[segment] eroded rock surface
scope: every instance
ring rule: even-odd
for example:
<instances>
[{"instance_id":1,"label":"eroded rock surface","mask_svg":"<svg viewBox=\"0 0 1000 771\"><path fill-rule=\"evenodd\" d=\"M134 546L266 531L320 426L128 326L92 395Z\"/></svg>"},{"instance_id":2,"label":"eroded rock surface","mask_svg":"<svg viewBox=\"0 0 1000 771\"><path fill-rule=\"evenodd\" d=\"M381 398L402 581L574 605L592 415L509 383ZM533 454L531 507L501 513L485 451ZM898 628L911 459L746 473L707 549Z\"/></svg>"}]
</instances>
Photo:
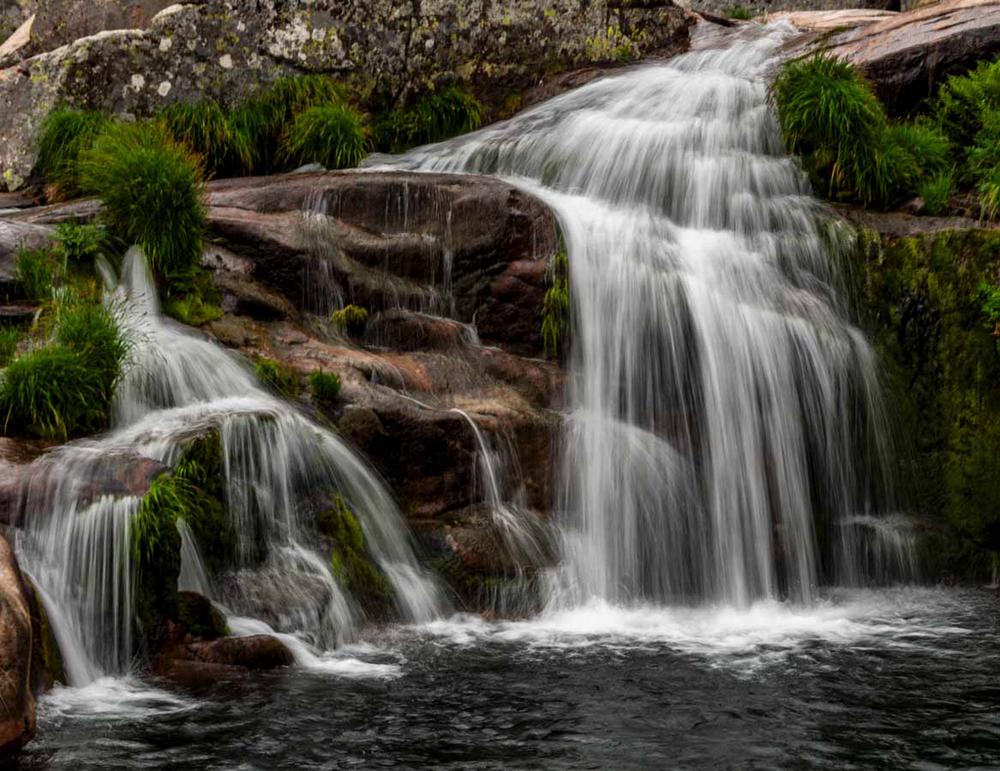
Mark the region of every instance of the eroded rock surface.
<instances>
[{"instance_id":1,"label":"eroded rock surface","mask_svg":"<svg viewBox=\"0 0 1000 771\"><path fill-rule=\"evenodd\" d=\"M32 659L32 624L30 606L24 579L17 564L12 548L5 538L0 535L0 758L19 748L35 734L35 699L31 689Z\"/></svg>"}]
</instances>

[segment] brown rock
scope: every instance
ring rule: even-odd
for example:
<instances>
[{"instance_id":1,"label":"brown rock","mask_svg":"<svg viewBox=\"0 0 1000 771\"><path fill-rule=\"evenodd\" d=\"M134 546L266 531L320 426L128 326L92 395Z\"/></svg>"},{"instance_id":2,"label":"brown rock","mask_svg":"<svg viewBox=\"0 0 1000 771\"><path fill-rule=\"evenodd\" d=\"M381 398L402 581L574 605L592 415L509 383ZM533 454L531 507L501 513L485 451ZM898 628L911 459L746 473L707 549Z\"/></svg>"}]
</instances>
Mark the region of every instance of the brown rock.
<instances>
[{"instance_id":1,"label":"brown rock","mask_svg":"<svg viewBox=\"0 0 1000 771\"><path fill-rule=\"evenodd\" d=\"M32 627L30 607L25 584L10 544L0 536L0 757L18 749L35 734L35 703L31 685L32 661Z\"/></svg>"},{"instance_id":2,"label":"brown rock","mask_svg":"<svg viewBox=\"0 0 1000 771\"><path fill-rule=\"evenodd\" d=\"M172 646L164 650L157 659L154 667L157 674L177 679L183 679L217 676L220 672L246 670L269 670L294 664L294 657L287 647L278 639L269 635L255 635L242 637L223 637L215 640L190 642Z\"/></svg>"}]
</instances>

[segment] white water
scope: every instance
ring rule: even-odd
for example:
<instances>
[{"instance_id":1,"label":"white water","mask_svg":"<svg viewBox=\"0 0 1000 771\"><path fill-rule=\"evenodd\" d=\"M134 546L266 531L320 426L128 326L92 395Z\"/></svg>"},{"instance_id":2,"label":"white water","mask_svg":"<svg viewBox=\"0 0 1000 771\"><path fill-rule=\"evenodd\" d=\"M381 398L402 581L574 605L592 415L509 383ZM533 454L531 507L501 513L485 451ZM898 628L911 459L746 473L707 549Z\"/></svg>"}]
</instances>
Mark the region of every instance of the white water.
<instances>
[{"instance_id":1,"label":"white water","mask_svg":"<svg viewBox=\"0 0 1000 771\"><path fill-rule=\"evenodd\" d=\"M720 602L740 606L779 595L809 603L821 581L865 582L854 528L840 526L855 517L875 515L886 486L881 471L887 451L874 355L839 301L835 244L841 235L823 218L796 163L785 154L768 98L768 83L792 28L776 26L734 41L724 50L700 51L593 83L477 134L411 152L394 163L415 169L499 174L546 200L558 214L568 249L573 316L571 405L562 468L563 565L552 593L553 607L574 607L593 598L610 603Z\"/></svg>"},{"instance_id":2,"label":"white water","mask_svg":"<svg viewBox=\"0 0 1000 771\"><path fill-rule=\"evenodd\" d=\"M265 616L270 627L324 649L351 638L360 620L356 604L334 580L328 555L309 526L310 496L341 494L362 525L371 554L390 581L402 620L424 622L438 615L442 605L435 582L416 563L407 534L391 497L358 457L341 442L262 389L245 365L216 345L188 333L162 319L141 252L131 250L118 294L123 326L136 344L132 362L116 393L116 430L103 437L65 446L35 462L24 488L23 530L17 541L19 561L41 590L66 659L69 683L81 686L104 675L128 672L134 638L130 524L140 500L131 496L91 498L116 469L137 455L175 463L185 443L216 428L221 437L228 516L237 535L238 562L225 575L207 576L186 523L182 523L182 588L198 588L243 616Z\"/></svg>"}]
</instances>

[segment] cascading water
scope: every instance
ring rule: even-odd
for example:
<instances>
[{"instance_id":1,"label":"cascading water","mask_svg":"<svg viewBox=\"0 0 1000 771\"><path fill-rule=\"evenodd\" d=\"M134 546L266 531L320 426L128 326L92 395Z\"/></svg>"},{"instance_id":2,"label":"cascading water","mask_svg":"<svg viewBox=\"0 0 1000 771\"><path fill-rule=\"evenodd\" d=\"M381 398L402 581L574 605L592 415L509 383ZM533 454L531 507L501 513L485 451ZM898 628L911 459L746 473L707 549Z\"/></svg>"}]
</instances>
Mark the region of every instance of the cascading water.
<instances>
[{"instance_id":1,"label":"cascading water","mask_svg":"<svg viewBox=\"0 0 1000 771\"><path fill-rule=\"evenodd\" d=\"M324 649L350 635L360 621L354 601L338 583L307 519L312 497L339 494L360 521L371 556L389 580L402 618L424 622L440 613L440 601L434 581L418 566L392 498L357 456L333 436L263 390L243 364L216 345L186 333L162 319L142 254L134 249L128 256L116 306L122 309L122 324L136 344L131 364L116 392L116 429L105 437L68 444L34 463L24 487L22 522L17 542L20 563L36 583L49 610L74 686L128 669L133 646L133 580L131 523L141 499L129 495L93 497L93 491L123 459L150 458L173 464L190 440L217 430L221 443L227 514L237 536L237 562L223 575L206 576L188 525L180 522L182 554L181 588L201 589L237 616L262 617L280 632L292 633Z\"/></svg>"},{"instance_id":2,"label":"cascading water","mask_svg":"<svg viewBox=\"0 0 1000 771\"><path fill-rule=\"evenodd\" d=\"M464 171L503 175L547 201L558 214L568 248L574 321L570 420L562 464L564 561L553 600L574 603L593 596L613 602L709 600L740 604L780 595L808 602L820 580L857 577L858 560L849 519L874 513L886 486L882 477L885 437L874 356L860 332L849 324L836 292L835 228L823 218L800 169L785 153L768 100L768 81L791 29L775 25L719 50L700 51L594 83L473 136L413 151L393 164L432 171Z\"/></svg>"}]
</instances>

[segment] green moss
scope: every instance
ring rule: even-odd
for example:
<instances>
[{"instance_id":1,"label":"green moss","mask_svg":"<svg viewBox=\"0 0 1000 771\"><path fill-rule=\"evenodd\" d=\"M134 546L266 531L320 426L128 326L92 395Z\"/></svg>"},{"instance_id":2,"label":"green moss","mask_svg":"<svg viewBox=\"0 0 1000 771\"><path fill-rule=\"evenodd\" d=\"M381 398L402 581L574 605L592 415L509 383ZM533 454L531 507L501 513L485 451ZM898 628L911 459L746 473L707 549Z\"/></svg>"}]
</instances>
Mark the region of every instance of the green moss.
<instances>
[{"instance_id":1,"label":"green moss","mask_svg":"<svg viewBox=\"0 0 1000 771\"><path fill-rule=\"evenodd\" d=\"M362 335L366 329L369 318L369 314L367 310L354 304L350 304L343 308L333 312L331 315L331 323L340 330L353 337L358 337Z\"/></svg>"},{"instance_id":2,"label":"green moss","mask_svg":"<svg viewBox=\"0 0 1000 771\"><path fill-rule=\"evenodd\" d=\"M288 398L295 398L300 392L300 382L297 374L283 363L269 359L260 359L255 366L256 375L261 382L273 388Z\"/></svg>"},{"instance_id":3,"label":"green moss","mask_svg":"<svg viewBox=\"0 0 1000 771\"><path fill-rule=\"evenodd\" d=\"M550 285L545 294L543 307L541 332L545 351L548 355L557 356L561 350L565 351L567 338L570 331L571 313L568 267L568 257L563 249L555 256L550 273Z\"/></svg>"},{"instance_id":4,"label":"green moss","mask_svg":"<svg viewBox=\"0 0 1000 771\"><path fill-rule=\"evenodd\" d=\"M896 239L869 249L860 264L862 307L867 310L867 324L887 366L892 393L889 401L899 414L899 446L906 449L901 475L910 505L942 529L941 541L936 547L939 569L946 574L982 578L981 571L993 563L989 551L1000 550L1000 423L1000 355L996 339L999 304L994 302L993 288L997 286L1000 233L986 230L950 231L920 238Z\"/></svg>"},{"instance_id":5,"label":"green moss","mask_svg":"<svg viewBox=\"0 0 1000 771\"><path fill-rule=\"evenodd\" d=\"M338 582L354 599L369 618L385 619L392 615L394 604L391 584L375 563L368 550L363 528L342 497L338 494L334 498L331 506L316 518L316 527L319 533L331 542L331 569Z\"/></svg>"},{"instance_id":6,"label":"green moss","mask_svg":"<svg viewBox=\"0 0 1000 771\"><path fill-rule=\"evenodd\" d=\"M167 288L166 296L163 301L163 309L166 314L186 325L197 326L219 319L223 314L220 305L221 297L215 284L212 272L201 268L196 268L187 276L174 280Z\"/></svg>"},{"instance_id":7,"label":"green moss","mask_svg":"<svg viewBox=\"0 0 1000 771\"><path fill-rule=\"evenodd\" d=\"M82 153L80 163L80 180L84 190L99 197L104 205L101 214L111 231L131 244L137 244L144 250L155 273L163 280L188 276L200 261L205 212L203 201L203 169L199 158L173 140L163 126L157 123L112 124L99 135L90 149Z\"/></svg>"}]
</instances>

